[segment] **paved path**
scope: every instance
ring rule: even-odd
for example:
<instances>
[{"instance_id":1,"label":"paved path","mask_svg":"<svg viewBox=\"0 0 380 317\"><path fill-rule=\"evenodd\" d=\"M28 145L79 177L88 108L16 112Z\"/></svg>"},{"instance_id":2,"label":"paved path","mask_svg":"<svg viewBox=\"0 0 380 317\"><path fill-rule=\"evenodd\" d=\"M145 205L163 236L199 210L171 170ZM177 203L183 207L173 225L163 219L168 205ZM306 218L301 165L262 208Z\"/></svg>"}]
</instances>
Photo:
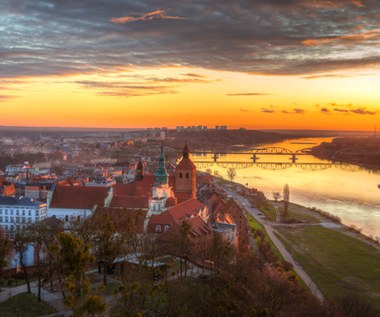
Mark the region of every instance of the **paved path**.
<instances>
[{"instance_id":1,"label":"paved path","mask_svg":"<svg viewBox=\"0 0 380 317\"><path fill-rule=\"evenodd\" d=\"M61 293L58 292L54 293L42 288L41 291L41 299L57 310L57 313L48 316L71 316L71 312L65 307ZM17 287L7 288L2 288L2 292L0 292L0 302L5 301L11 297L18 295L18 294L27 292L27 288L26 284ZM37 282L31 282L31 292L37 297L38 293L38 289L36 283Z\"/></svg>"},{"instance_id":2,"label":"paved path","mask_svg":"<svg viewBox=\"0 0 380 317\"><path fill-rule=\"evenodd\" d=\"M18 295L18 294L26 292L27 290L26 284L20 286L8 288L9 287L2 287L1 290L2 290L0 293L0 302L1 302L5 301L11 297Z\"/></svg>"},{"instance_id":3,"label":"paved path","mask_svg":"<svg viewBox=\"0 0 380 317\"><path fill-rule=\"evenodd\" d=\"M275 245L283 257L286 261L292 264L295 271L303 280L309 288L310 290L319 300L324 301L325 297L312 280L310 276L306 273L302 266L297 262L295 260L282 243L275 235L273 227L271 223L263 219L262 218L262 213L256 208L251 206L250 202L244 197L240 195L228 188L222 186L222 189L229 195L244 209L260 223L267 231L268 235Z\"/></svg>"}]
</instances>

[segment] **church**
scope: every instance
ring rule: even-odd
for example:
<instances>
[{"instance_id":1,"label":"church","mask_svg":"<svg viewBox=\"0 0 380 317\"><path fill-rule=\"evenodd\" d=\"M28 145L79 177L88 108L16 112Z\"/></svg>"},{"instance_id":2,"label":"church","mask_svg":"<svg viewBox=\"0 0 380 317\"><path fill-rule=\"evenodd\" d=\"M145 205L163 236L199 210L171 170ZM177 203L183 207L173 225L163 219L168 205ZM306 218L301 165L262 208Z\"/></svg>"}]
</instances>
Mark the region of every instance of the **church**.
<instances>
[{"instance_id":1,"label":"church","mask_svg":"<svg viewBox=\"0 0 380 317\"><path fill-rule=\"evenodd\" d=\"M168 174L165 163L164 149L162 145L158 161L158 166L154 174L148 174L144 173L144 167L141 160L137 163L134 181L126 184L115 184L113 187L113 196L110 207L115 207L139 210L143 211L145 215L144 228L143 232L153 232L160 233L164 232L173 225L173 223L197 216L201 217L203 221L208 222L209 212L207 206L200 202L196 198L196 167L189 157L190 152L187 144L185 144L181 159L172 175Z\"/></svg>"},{"instance_id":2,"label":"church","mask_svg":"<svg viewBox=\"0 0 380 317\"><path fill-rule=\"evenodd\" d=\"M154 174L150 174L144 173L144 166L141 160L137 164L135 172L135 180L126 184L116 184L113 188L113 198L109 208L114 210L119 208L121 212L134 212L139 214L137 223L139 224L138 232L158 235L159 239L164 246L166 242L175 241L174 236L178 236L181 228L185 223L188 228L188 237L191 250L196 250L197 254L203 250L207 249L212 242L214 236L214 232L210 222L210 212L207 206L201 202L197 200L197 188L196 167L189 157L190 152L186 143L182 153L182 158L176 167L174 173L169 175L166 168L164 150L162 145L158 161L158 166ZM193 258L199 257L194 253Z\"/></svg>"}]
</instances>

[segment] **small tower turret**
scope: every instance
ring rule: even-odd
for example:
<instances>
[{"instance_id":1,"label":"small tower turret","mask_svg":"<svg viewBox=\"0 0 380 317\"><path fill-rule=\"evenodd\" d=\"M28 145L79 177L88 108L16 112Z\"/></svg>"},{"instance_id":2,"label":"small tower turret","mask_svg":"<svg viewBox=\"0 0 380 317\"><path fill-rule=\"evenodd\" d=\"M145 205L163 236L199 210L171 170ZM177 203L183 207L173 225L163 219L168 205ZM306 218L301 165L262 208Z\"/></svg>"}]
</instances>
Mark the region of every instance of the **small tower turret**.
<instances>
[{"instance_id":1,"label":"small tower turret","mask_svg":"<svg viewBox=\"0 0 380 317\"><path fill-rule=\"evenodd\" d=\"M184 159L188 159L189 157L189 150L187 144L187 142L185 142L185 145L183 151L183 157Z\"/></svg>"}]
</instances>

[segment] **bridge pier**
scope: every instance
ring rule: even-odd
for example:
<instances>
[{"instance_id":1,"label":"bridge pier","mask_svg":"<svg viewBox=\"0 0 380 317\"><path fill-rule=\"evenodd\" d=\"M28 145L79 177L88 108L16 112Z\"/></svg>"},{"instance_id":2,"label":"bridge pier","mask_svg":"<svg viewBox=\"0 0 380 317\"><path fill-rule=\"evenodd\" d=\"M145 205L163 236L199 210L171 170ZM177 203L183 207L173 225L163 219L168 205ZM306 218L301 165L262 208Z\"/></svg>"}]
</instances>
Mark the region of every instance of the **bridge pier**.
<instances>
[{"instance_id":1,"label":"bridge pier","mask_svg":"<svg viewBox=\"0 0 380 317\"><path fill-rule=\"evenodd\" d=\"M296 161L297 159L295 154L292 154L292 159L291 157L292 163L296 163Z\"/></svg>"},{"instance_id":2,"label":"bridge pier","mask_svg":"<svg viewBox=\"0 0 380 317\"><path fill-rule=\"evenodd\" d=\"M218 157L218 153L214 152L213 156L213 160L215 164L216 163L218 159L219 155Z\"/></svg>"},{"instance_id":3,"label":"bridge pier","mask_svg":"<svg viewBox=\"0 0 380 317\"><path fill-rule=\"evenodd\" d=\"M257 163L256 162L258 159L256 154L255 152L251 158L253 163Z\"/></svg>"}]
</instances>

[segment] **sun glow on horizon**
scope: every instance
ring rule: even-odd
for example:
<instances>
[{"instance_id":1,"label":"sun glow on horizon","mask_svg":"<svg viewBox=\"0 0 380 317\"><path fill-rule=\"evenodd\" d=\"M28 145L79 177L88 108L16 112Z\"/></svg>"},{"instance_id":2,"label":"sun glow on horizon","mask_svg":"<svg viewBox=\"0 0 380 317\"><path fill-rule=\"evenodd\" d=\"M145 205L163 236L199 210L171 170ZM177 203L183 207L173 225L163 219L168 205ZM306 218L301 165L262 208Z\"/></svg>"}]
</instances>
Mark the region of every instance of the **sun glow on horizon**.
<instances>
[{"instance_id":1,"label":"sun glow on horizon","mask_svg":"<svg viewBox=\"0 0 380 317\"><path fill-rule=\"evenodd\" d=\"M376 91L380 75L372 74L358 75L286 76L253 75L237 72L217 71L198 68L178 67L163 67L159 68L148 68L122 69L109 73L23 78L1 84L3 88L1 95L9 96L0 101L1 112L0 125L13 126L128 128L187 125L206 125L225 124L232 128L244 127L258 129L318 129L341 130L370 130L376 125L380 108L380 97Z\"/></svg>"}]
</instances>

